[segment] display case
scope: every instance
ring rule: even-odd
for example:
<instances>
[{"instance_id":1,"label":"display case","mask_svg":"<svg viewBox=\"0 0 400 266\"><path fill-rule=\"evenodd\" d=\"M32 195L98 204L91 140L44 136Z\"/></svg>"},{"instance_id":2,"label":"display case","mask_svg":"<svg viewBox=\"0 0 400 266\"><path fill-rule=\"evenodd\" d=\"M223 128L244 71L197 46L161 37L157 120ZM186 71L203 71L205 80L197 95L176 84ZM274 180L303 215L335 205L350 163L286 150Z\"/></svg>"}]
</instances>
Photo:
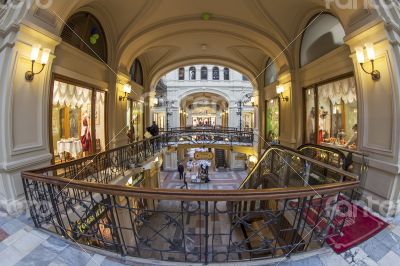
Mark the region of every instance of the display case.
<instances>
[{"instance_id":1,"label":"display case","mask_svg":"<svg viewBox=\"0 0 400 266\"><path fill-rule=\"evenodd\" d=\"M278 97L266 101L266 133L265 140L270 143L274 142L277 143L279 142L280 130L280 100Z\"/></svg>"},{"instance_id":2,"label":"display case","mask_svg":"<svg viewBox=\"0 0 400 266\"><path fill-rule=\"evenodd\" d=\"M305 128L304 139L305 143L309 143L347 148L356 149L357 145L358 111L356 88L354 77L348 77L339 79L321 84L315 85L305 89L304 95L305 101L305 110L304 114Z\"/></svg>"},{"instance_id":3,"label":"display case","mask_svg":"<svg viewBox=\"0 0 400 266\"><path fill-rule=\"evenodd\" d=\"M106 106L106 92L87 86L83 85L79 82L60 77L53 80L51 95L50 113L51 117L51 129L50 140L53 156L54 163L76 159L106 150L106 118L105 114Z\"/></svg>"}]
</instances>

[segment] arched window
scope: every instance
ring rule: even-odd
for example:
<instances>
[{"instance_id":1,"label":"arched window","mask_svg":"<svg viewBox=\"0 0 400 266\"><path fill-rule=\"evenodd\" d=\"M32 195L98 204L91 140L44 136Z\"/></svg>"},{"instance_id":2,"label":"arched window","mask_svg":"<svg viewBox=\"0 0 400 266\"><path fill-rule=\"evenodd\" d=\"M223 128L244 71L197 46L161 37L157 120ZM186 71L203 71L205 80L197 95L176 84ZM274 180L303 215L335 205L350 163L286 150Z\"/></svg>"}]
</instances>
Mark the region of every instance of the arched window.
<instances>
[{"instance_id":1,"label":"arched window","mask_svg":"<svg viewBox=\"0 0 400 266\"><path fill-rule=\"evenodd\" d=\"M103 29L100 23L94 16L89 13L85 12L78 12L72 16L68 19L67 24L64 28L61 35L62 40L67 43L79 49L85 53L90 55L99 60L107 63L108 58L107 55L107 44L105 34Z\"/></svg>"},{"instance_id":2,"label":"arched window","mask_svg":"<svg viewBox=\"0 0 400 266\"><path fill-rule=\"evenodd\" d=\"M190 67L189 72L190 76L190 80L196 80L196 68L194 67Z\"/></svg>"},{"instance_id":3,"label":"arched window","mask_svg":"<svg viewBox=\"0 0 400 266\"><path fill-rule=\"evenodd\" d=\"M224 80L230 80L230 73L229 68L224 68Z\"/></svg>"},{"instance_id":4,"label":"arched window","mask_svg":"<svg viewBox=\"0 0 400 266\"><path fill-rule=\"evenodd\" d=\"M303 34L302 45L301 43L300 63L301 67L317 59L344 44L345 31L339 20L334 16L330 14L322 14L317 18L312 20L312 23Z\"/></svg>"},{"instance_id":5,"label":"arched window","mask_svg":"<svg viewBox=\"0 0 400 266\"><path fill-rule=\"evenodd\" d=\"M218 80L220 79L220 75L219 71L220 71L218 67L214 67L213 70L213 80Z\"/></svg>"},{"instance_id":6,"label":"arched window","mask_svg":"<svg viewBox=\"0 0 400 266\"><path fill-rule=\"evenodd\" d=\"M207 80L208 78L208 71L207 67L202 67L201 70L201 80Z\"/></svg>"},{"instance_id":7,"label":"arched window","mask_svg":"<svg viewBox=\"0 0 400 266\"><path fill-rule=\"evenodd\" d=\"M244 75L242 75L242 80L245 81L249 81L249 79Z\"/></svg>"},{"instance_id":8,"label":"arched window","mask_svg":"<svg viewBox=\"0 0 400 266\"><path fill-rule=\"evenodd\" d=\"M265 84L263 85L267 86L277 81L277 72L275 63L274 62L273 63L271 58L270 57L267 61L266 65L265 74Z\"/></svg>"},{"instance_id":9,"label":"arched window","mask_svg":"<svg viewBox=\"0 0 400 266\"><path fill-rule=\"evenodd\" d=\"M183 68L179 68L179 80L185 80L185 69Z\"/></svg>"},{"instance_id":10,"label":"arched window","mask_svg":"<svg viewBox=\"0 0 400 266\"><path fill-rule=\"evenodd\" d=\"M130 71L131 80L137 83L138 84L143 85L143 73L142 66L139 60L137 59L136 58L132 65Z\"/></svg>"}]
</instances>

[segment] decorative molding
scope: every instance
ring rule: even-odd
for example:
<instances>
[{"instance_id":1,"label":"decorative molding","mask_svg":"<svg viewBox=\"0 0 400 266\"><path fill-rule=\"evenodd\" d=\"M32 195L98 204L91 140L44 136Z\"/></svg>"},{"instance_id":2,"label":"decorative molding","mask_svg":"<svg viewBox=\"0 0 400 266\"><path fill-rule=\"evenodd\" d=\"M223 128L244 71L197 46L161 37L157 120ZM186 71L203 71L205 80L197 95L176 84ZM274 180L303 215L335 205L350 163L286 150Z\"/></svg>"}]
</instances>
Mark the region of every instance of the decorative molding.
<instances>
[{"instance_id":1,"label":"decorative molding","mask_svg":"<svg viewBox=\"0 0 400 266\"><path fill-rule=\"evenodd\" d=\"M3 162L0 166L0 170L8 172L18 171L23 169L45 163L50 163L52 159L52 155L49 153L40 155L36 156L33 156L19 160L17 160L10 162Z\"/></svg>"}]
</instances>

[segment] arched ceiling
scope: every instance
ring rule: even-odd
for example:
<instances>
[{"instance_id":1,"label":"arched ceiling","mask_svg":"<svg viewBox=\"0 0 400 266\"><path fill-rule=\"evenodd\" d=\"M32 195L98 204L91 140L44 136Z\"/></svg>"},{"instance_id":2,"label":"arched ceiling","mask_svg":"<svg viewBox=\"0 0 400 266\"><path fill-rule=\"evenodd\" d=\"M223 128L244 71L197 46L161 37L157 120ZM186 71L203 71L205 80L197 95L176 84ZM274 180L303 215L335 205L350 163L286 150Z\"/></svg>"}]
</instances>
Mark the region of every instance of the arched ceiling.
<instances>
[{"instance_id":1,"label":"arched ceiling","mask_svg":"<svg viewBox=\"0 0 400 266\"><path fill-rule=\"evenodd\" d=\"M301 32L311 17L324 10L335 14L343 24L347 34L371 15L371 11L363 8L364 0L357 0L359 9L338 9L334 6L327 11L325 0L160 0L56 0L46 12L55 18L54 33L60 34L63 26L62 20L66 20L71 15L80 10L90 10L102 23L108 37L108 42L113 53L113 61L109 63L122 72L127 73L132 62L138 57L142 62L147 79L145 83L146 87L154 86L161 76L179 66L195 63L204 63L224 65L235 69L248 76L251 80L256 79L264 67L267 57L277 57L276 64L281 72L293 68L298 51L294 43L301 39ZM202 19L204 11L212 15L208 21Z\"/></svg>"},{"instance_id":2,"label":"arched ceiling","mask_svg":"<svg viewBox=\"0 0 400 266\"><path fill-rule=\"evenodd\" d=\"M229 104L226 99L222 96L214 93L206 92L202 92L204 93L196 93L190 94L186 96L181 100L180 104L182 108L188 107L190 105L195 105L193 106L200 105L207 105L211 106L218 105L223 108L227 107Z\"/></svg>"}]
</instances>

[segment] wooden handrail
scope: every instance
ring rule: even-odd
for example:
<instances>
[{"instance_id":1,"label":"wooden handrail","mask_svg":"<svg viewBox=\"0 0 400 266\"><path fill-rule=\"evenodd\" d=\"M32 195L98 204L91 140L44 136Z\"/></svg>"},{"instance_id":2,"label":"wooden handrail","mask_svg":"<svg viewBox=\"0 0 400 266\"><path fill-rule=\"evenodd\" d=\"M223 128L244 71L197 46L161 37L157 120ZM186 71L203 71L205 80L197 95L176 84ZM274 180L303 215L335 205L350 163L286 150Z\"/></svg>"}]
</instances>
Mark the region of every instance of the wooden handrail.
<instances>
[{"instance_id":1,"label":"wooden handrail","mask_svg":"<svg viewBox=\"0 0 400 266\"><path fill-rule=\"evenodd\" d=\"M286 188L263 189L223 190L212 191L202 190L191 190L159 189L133 188L119 185L92 183L84 181L72 180L60 177L42 175L30 172L23 172L21 176L25 179L41 182L67 188L81 189L89 192L107 194L117 196L135 197L159 200L199 201L228 201L259 200L297 198L319 195L338 193L338 192L353 189L359 187L359 181L354 181L332 184L327 184L315 186Z\"/></svg>"},{"instance_id":2,"label":"wooden handrail","mask_svg":"<svg viewBox=\"0 0 400 266\"><path fill-rule=\"evenodd\" d=\"M103 152L99 154L73 161L47 167L31 171L26 171L21 174L22 178L26 179L55 185L60 187L80 189L90 192L108 194L116 196L138 197L150 199L167 200L200 201L208 200L213 201L230 201L253 200L284 199L312 196L317 193L321 195L335 193L346 190L357 188L359 184L358 176L340 169L305 156L294 150L279 145L271 146L264 154L258 165L265 156L270 152L277 150L285 151L285 153L292 155L323 167L339 174L354 180L340 183L301 187L276 188L256 190L252 189L230 190L207 191L203 190L186 190L134 188L119 185L94 183L80 180L69 179L62 177L47 175L47 173L76 164L93 160L96 156L100 156L127 148L133 145L138 145L142 142L147 142L153 140L162 139L162 135L149 139L145 140ZM249 178L254 172L255 167L248 177Z\"/></svg>"}]
</instances>

